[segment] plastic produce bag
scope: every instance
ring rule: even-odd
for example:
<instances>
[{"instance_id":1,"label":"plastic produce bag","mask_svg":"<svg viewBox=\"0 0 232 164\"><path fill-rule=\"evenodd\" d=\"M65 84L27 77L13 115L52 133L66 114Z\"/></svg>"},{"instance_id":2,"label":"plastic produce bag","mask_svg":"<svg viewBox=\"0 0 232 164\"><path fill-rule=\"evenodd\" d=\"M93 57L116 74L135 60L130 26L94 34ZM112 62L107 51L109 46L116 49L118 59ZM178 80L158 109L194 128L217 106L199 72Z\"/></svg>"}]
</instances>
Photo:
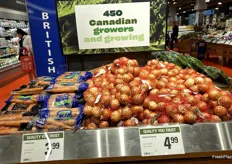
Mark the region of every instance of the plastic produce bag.
<instances>
[{"instance_id":1,"label":"plastic produce bag","mask_svg":"<svg viewBox=\"0 0 232 164\"><path fill-rule=\"evenodd\" d=\"M44 103L32 104L28 104L12 103L8 103L1 109L1 113L7 112L16 113L29 111L33 112L34 110L35 112L42 108L43 104Z\"/></svg>"},{"instance_id":2,"label":"plastic produce bag","mask_svg":"<svg viewBox=\"0 0 232 164\"><path fill-rule=\"evenodd\" d=\"M45 129L45 131L50 130L73 130L79 127L80 127L82 119L83 119L83 106L81 105L77 108L49 108L51 109L45 108L40 111L40 119L36 121L36 125L38 129Z\"/></svg>"},{"instance_id":3,"label":"plastic produce bag","mask_svg":"<svg viewBox=\"0 0 232 164\"><path fill-rule=\"evenodd\" d=\"M77 83L73 82L56 82L56 83L49 86L46 91L49 93L69 93L80 92L84 92L88 87L88 83L84 82Z\"/></svg>"},{"instance_id":4,"label":"plastic produce bag","mask_svg":"<svg viewBox=\"0 0 232 164\"><path fill-rule=\"evenodd\" d=\"M91 72L67 72L61 75L56 78L56 81L65 82L76 82L85 81L89 79L93 76Z\"/></svg>"},{"instance_id":5,"label":"plastic produce bag","mask_svg":"<svg viewBox=\"0 0 232 164\"><path fill-rule=\"evenodd\" d=\"M35 81L36 81L36 83L44 85L50 85L53 81L54 83L55 78L54 77L46 76L40 76L42 77L38 77Z\"/></svg>"},{"instance_id":6,"label":"plastic produce bag","mask_svg":"<svg viewBox=\"0 0 232 164\"><path fill-rule=\"evenodd\" d=\"M44 102L45 98L46 100L47 95L28 95L24 96L26 95L22 96L24 95L18 96L19 95L14 95L10 97L6 102L7 103L11 103L9 102L13 103L28 104L34 104L40 102Z\"/></svg>"},{"instance_id":7,"label":"plastic produce bag","mask_svg":"<svg viewBox=\"0 0 232 164\"><path fill-rule=\"evenodd\" d=\"M46 99L44 104L44 108L73 108L78 106L78 100L77 102L78 95L77 95L74 93L62 93L64 94L59 94L49 95Z\"/></svg>"},{"instance_id":8,"label":"plastic produce bag","mask_svg":"<svg viewBox=\"0 0 232 164\"><path fill-rule=\"evenodd\" d=\"M49 83L47 80L47 82L38 78L36 82L36 79L35 81L31 81L28 85L23 85L18 89L13 91L12 94L13 95L26 95L39 94L45 90L50 84L50 80Z\"/></svg>"}]
</instances>

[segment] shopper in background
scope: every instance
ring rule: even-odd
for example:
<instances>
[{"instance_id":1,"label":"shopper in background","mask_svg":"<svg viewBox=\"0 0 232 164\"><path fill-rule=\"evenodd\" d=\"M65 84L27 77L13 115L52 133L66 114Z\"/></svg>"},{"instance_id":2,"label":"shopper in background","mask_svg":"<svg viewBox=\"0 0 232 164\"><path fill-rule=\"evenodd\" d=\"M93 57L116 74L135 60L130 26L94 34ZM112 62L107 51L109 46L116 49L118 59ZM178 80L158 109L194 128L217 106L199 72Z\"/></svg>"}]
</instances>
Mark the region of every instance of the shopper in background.
<instances>
[{"instance_id":1,"label":"shopper in background","mask_svg":"<svg viewBox=\"0 0 232 164\"><path fill-rule=\"evenodd\" d=\"M19 61L21 57L24 56L23 51L24 48L26 48L32 51L32 46L31 39L30 35L29 35L24 31L21 29L17 29L17 33L20 40L19 41L19 52L18 50L19 54Z\"/></svg>"},{"instance_id":2,"label":"shopper in background","mask_svg":"<svg viewBox=\"0 0 232 164\"><path fill-rule=\"evenodd\" d=\"M171 39L171 50L173 50L174 46L174 40L176 44L177 42L177 41L179 30L178 24L177 23L173 26L172 30Z\"/></svg>"},{"instance_id":3,"label":"shopper in background","mask_svg":"<svg viewBox=\"0 0 232 164\"><path fill-rule=\"evenodd\" d=\"M18 52L19 58L20 61L21 57L25 55L24 52L25 47L27 50L31 52L31 55L33 55L32 50L32 44L30 35L29 35L24 31L21 29L17 29L17 33L19 38L19 48ZM30 80L33 80L34 77L35 79L36 75L34 70L33 72L29 73Z\"/></svg>"}]
</instances>

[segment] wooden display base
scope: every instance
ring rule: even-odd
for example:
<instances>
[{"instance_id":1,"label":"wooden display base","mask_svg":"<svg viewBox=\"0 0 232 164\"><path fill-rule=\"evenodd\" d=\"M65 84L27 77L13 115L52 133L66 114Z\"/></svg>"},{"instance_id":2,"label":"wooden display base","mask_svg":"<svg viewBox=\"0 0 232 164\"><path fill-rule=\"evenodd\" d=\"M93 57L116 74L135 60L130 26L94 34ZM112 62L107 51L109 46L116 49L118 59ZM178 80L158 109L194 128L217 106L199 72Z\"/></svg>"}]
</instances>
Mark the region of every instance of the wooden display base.
<instances>
[{"instance_id":1,"label":"wooden display base","mask_svg":"<svg viewBox=\"0 0 232 164\"><path fill-rule=\"evenodd\" d=\"M225 65L227 60L228 59L232 59L232 46L230 45L221 44L211 43L207 43L207 53L206 58L208 59L211 53L212 54L213 54L219 57L221 57L222 60L220 62L221 65Z\"/></svg>"}]
</instances>

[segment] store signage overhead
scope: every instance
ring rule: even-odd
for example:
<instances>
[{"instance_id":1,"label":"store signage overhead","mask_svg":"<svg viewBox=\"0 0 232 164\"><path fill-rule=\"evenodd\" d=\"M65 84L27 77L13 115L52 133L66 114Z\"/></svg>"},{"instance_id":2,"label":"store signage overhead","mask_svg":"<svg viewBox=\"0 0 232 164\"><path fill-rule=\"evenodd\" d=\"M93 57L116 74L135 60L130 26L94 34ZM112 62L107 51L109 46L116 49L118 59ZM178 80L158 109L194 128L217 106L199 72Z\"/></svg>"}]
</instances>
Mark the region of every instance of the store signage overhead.
<instances>
[{"instance_id":1,"label":"store signage overhead","mask_svg":"<svg viewBox=\"0 0 232 164\"><path fill-rule=\"evenodd\" d=\"M145 128L140 128L139 131L140 137L141 155L144 156L151 156L166 155L179 154L183 154L185 153L183 144L182 135L180 129L180 127L175 125L176 126L160 126Z\"/></svg>"},{"instance_id":2,"label":"store signage overhead","mask_svg":"<svg viewBox=\"0 0 232 164\"><path fill-rule=\"evenodd\" d=\"M59 160L63 160L64 156L64 132L52 132L48 133L44 133L24 134L23 136L22 143L21 162L29 162L44 161Z\"/></svg>"},{"instance_id":3,"label":"store signage overhead","mask_svg":"<svg viewBox=\"0 0 232 164\"><path fill-rule=\"evenodd\" d=\"M214 14L214 10L213 9L211 10L205 10L204 13L205 16L212 15Z\"/></svg>"},{"instance_id":4,"label":"store signage overhead","mask_svg":"<svg viewBox=\"0 0 232 164\"><path fill-rule=\"evenodd\" d=\"M79 0L57 0L57 8L60 30L60 36L62 41L63 53L65 55L80 54L91 54L102 53L123 52L149 51L160 50L165 50L166 19L166 0L160 0L156 1L150 0L135 2L131 0L123 1L116 0L112 2L108 0L98 1L90 1L86 2Z\"/></svg>"}]
</instances>

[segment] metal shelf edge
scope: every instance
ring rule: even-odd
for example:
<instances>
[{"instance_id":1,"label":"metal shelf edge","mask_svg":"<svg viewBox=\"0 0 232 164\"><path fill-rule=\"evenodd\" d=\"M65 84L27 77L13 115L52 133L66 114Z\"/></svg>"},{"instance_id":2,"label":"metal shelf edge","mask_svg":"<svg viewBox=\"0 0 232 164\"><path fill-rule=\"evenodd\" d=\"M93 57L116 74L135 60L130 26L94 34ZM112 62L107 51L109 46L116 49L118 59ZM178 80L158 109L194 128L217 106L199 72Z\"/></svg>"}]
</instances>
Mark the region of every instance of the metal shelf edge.
<instances>
[{"instance_id":1,"label":"metal shelf edge","mask_svg":"<svg viewBox=\"0 0 232 164\"><path fill-rule=\"evenodd\" d=\"M114 128L91 130L80 130L76 132L65 132L64 149L64 160L78 160L85 159L117 157L126 157L141 156L141 153L139 131L138 132L139 127L120 127L118 128ZM198 154L197 156L201 157L201 154L208 153L221 152L232 151L232 122L225 122L221 123L204 123L192 125L188 125L182 124L180 126L182 134L183 141L185 152L187 154L182 154L183 158L190 158L188 154ZM0 156L1 162L6 163L16 163L20 162L22 141L22 135L10 135L8 136L0 136ZM166 155L166 158L174 156L172 155Z\"/></svg>"},{"instance_id":2,"label":"metal shelf edge","mask_svg":"<svg viewBox=\"0 0 232 164\"><path fill-rule=\"evenodd\" d=\"M17 67L21 65L21 64L22 63L18 62L16 63L2 67L0 67L0 73L11 69Z\"/></svg>"}]
</instances>

